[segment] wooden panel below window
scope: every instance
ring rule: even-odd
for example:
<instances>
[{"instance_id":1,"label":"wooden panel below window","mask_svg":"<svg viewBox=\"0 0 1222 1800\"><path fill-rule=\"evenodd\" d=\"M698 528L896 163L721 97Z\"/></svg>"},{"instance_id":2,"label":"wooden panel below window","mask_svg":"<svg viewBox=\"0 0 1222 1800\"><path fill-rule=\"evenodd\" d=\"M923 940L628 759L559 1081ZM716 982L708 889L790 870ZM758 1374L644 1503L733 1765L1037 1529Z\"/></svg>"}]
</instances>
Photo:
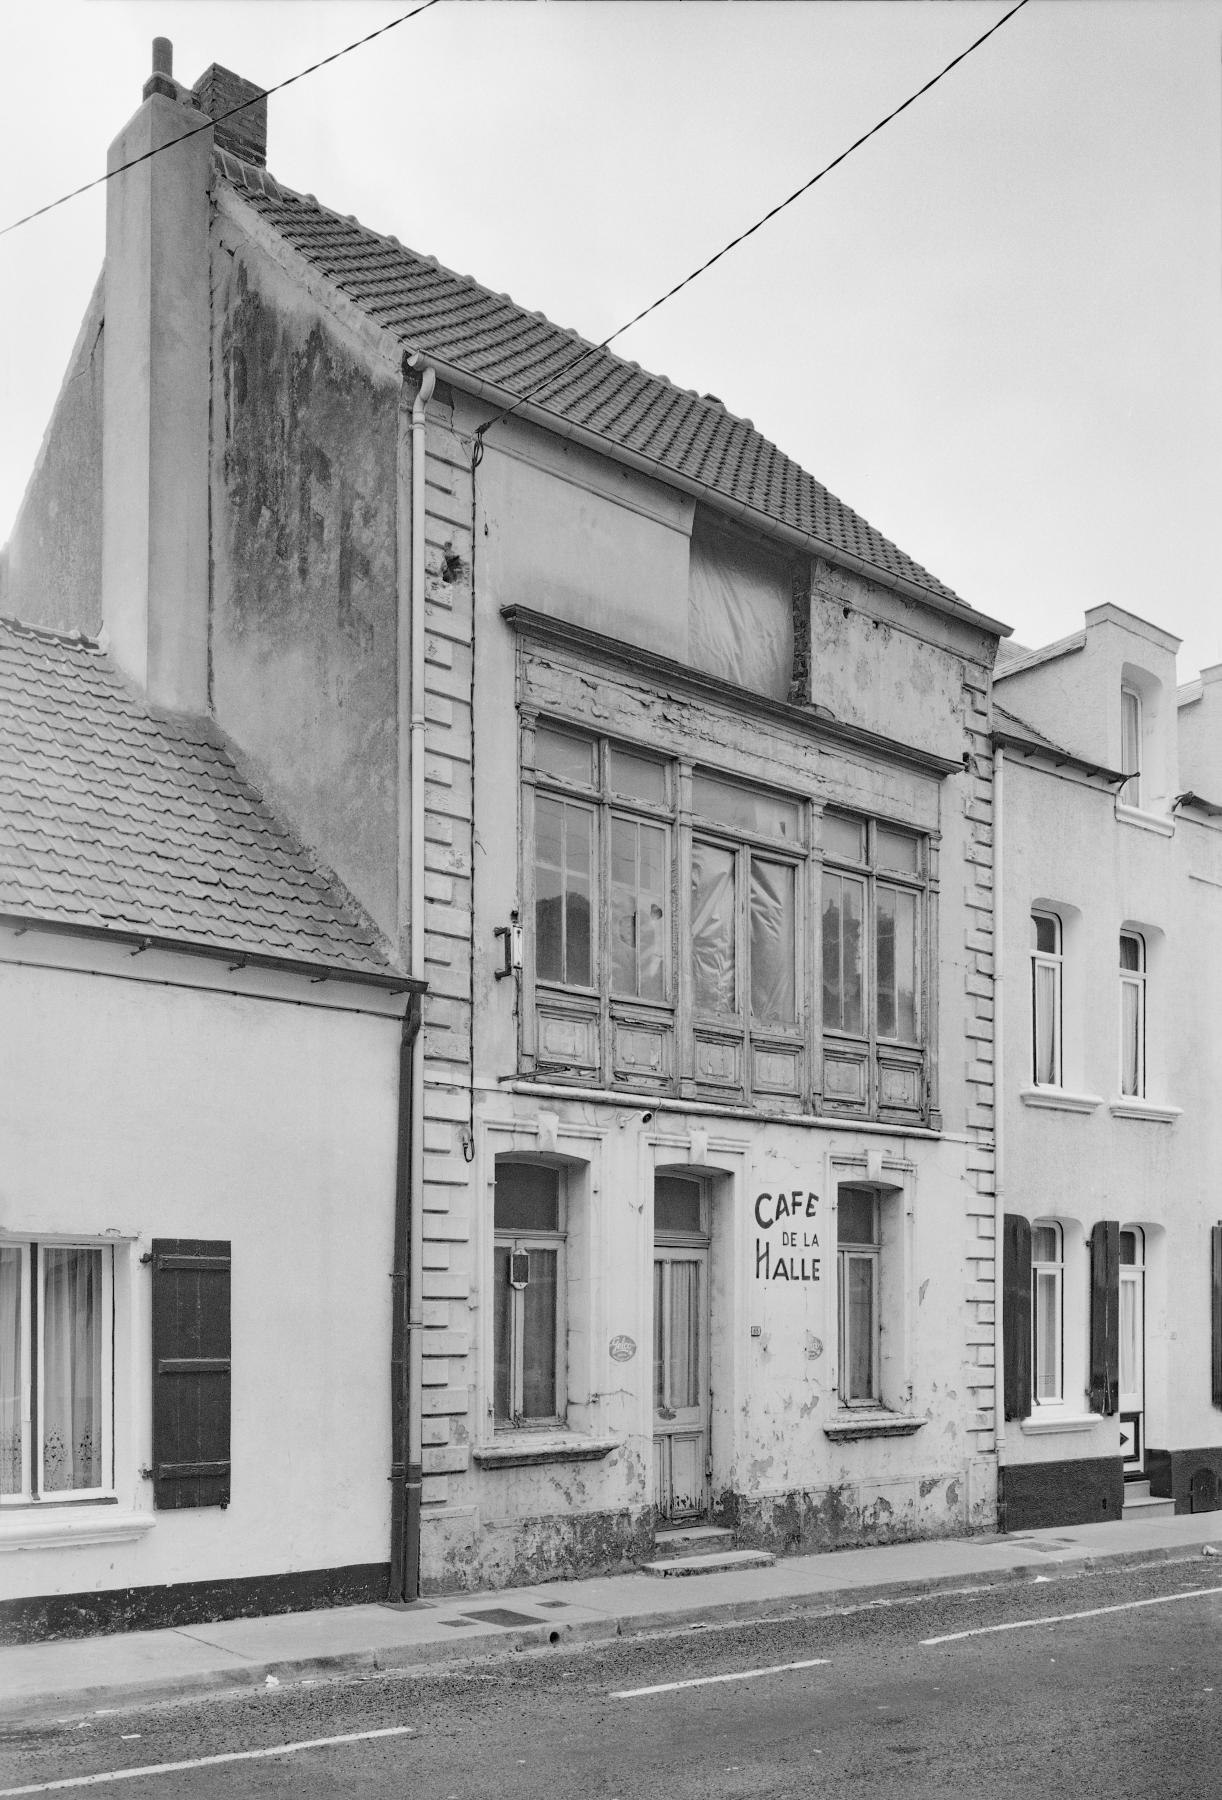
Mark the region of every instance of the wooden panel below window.
<instances>
[{"instance_id":1,"label":"wooden panel below window","mask_svg":"<svg viewBox=\"0 0 1222 1800\"><path fill-rule=\"evenodd\" d=\"M802 1092L804 1072L804 1057L798 1046L752 1044L752 1085L754 1093L798 1096Z\"/></svg>"},{"instance_id":2,"label":"wooden panel below window","mask_svg":"<svg viewBox=\"0 0 1222 1800\"><path fill-rule=\"evenodd\" d=\"M613 1076L618 1081L644 1081L652 1084L669 1083L673 1070L673 1030L669 1021L612 1020L612 1044Z\"/></svg>"},{"instance_id":3,"label":"wooden panel below window","mask_svg":"<svg viewBox=\"0 0 1222 1800\"><path fill-rule=\"evenodd\" d=\"M540 1066L554 1066L595 1076L600 1072L601 1060L599 1021L596 1014L586 1011L581 1012L546 1003L540 1003L537 1009L537 1060Z\"/></svg>"},{"instance_id":4,"label":"wooden panel below window","mask_svg":"<svg viewBox=\"0 0 1222 1800\"><path fill-rule=\"evenodd\" d=\"M846 1048L842 1050L825 1048L823 1060L823 1088L825 1103L832 1108L864 1109L867 1099L867 1062L865 1053Z\"/></svg>"}]
</instances>

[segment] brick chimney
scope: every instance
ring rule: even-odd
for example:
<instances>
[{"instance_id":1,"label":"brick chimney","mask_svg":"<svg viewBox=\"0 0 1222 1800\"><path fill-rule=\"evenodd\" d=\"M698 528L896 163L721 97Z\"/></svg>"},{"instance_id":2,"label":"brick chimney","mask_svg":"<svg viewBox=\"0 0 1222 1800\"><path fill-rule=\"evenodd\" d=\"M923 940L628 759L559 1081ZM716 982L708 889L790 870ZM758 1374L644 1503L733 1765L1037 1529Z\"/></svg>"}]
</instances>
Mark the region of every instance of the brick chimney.
<instances>
[{"instance_id":1,"label":"brick chimney","mask_svg":"<svg viewBox=\"0 0 1222 1800\"><path fill-rule=\"evenodd\" d=\"M260 87L215 62L205 72L196 83L190 94L190 103L214 120L216 145L255 166L266 167L267 131L267 95Z\"/></svg>"},{"instance_id":2,"label":"brick chimney","mask_svg":"<svg viewBox=\"0 0 1222 1800\"><path fill-rule=\"evenodd\" d=\"M209 499L209 190L213 126L173 80L170 42L158 38L143 102L109 151L104 299L102 612L111 650L120 668L156 703L181 712L208 709Z\"/></svg>"}]
</instances>

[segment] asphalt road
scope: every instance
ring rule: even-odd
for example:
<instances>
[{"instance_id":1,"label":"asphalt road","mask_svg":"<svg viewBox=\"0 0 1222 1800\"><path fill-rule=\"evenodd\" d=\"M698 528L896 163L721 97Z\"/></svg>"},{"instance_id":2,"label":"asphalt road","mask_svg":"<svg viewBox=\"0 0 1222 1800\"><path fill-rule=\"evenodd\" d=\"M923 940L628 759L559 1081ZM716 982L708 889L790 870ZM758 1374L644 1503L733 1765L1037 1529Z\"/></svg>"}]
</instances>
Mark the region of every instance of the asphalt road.
<instances>
[{"instance_id":1,"label":"asphalt road","mask_svg":"<svg viewBox=\"0 0 1222 1800\"><path fill-rule=\"evenodd\" d=\"M370 1674L60 1720L0 1734L0 1793L72 1791L189 1800L204 1796L395 1796L395 1800L803 1800L846 1796L1007 1800L1009 1796L1209 1800L1222 1794L1222 1567L1203 1558L1137 1570L1094 1574L723 1628L709 1628L419 1673Z\"/></svg>"}]
</instances>

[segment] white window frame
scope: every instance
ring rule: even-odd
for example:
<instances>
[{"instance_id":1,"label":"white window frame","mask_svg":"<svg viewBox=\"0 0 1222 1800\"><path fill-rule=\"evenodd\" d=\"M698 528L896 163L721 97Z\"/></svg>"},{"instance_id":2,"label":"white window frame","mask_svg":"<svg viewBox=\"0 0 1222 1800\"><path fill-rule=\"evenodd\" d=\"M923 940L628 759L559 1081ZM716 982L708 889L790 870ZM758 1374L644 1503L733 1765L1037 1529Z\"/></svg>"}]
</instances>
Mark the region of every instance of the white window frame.
<instances>
[{"instance_id":1,"label":"white window frame","mask_svg":"<svg viewBox=\"0 0 1222 1800\"><path fill-rule=\"evenodd\" d=\"M1121 804L1137 809L1142 807L1142 771L1144 731L1142 695L1136 687L1127 682L1121 686L1121 767L1129 777L1119 792L1118 798Z\"/></svg>"},{"instance_id":2,"label":"white window frame","mask_svg":"<svg viewBox=\"0 0 1222 1800\"><path fill-rule=\"evenodd\" d=\"M524 1290L513 1289L510 1301L510 1355L508 1417L496 1416L495 1378L489 1403L496 1433L541 1430L563 1426L567 1418L567 1218L568 1196L564 1170L534 1157L516 1155L498 1158L496 1168L509 1164L545 1170L557 1179L557 1229L498 1229L495 1224L495 1173L493 1185L493 1265L495 1289L495 1254L497 1250L530 1254L531 1249L556 1252L554 1344L556 1409L552 1414L525 1415L521 1410L523 1402L526 1327ZM495 1357L496 1316L494 1296L492 1327Z\"/></svg>"},{"instance_id":3,"label":"white window frame","mask_svg":"<svg viewBox=\"0 0 1222 1800\"><path fill-rule=\"evenodd\" d=\"M19 1376L21 1403L22 1449L19 1492L0 1494L0 1508L76 1505L115 1500L114 1403L116 1342L114 1246L112 1242L51 1236L22 1239L0 1237L0 1247L20 1252L21 1335ZM101 1428L99 1459L101 1479L97 1486L47 1491L42 1424L45 1414L43 1379L46 1361L43 1336L46 1312L44 1278L46 1250L91 1249L101 1252L99 1401L98 1406ZM37 1270L38 1308L30 1303Z\"/></svg>"},{"instance_id":4,"label":"white window frame","mask_svg":"<svg viewBox=\"0 0 1222 1800\"><path fill-rule=\"evenodd\" d=\"M1031 1386L1033 1411L1052 1406L1063 1407L1065 1392L1065 1324L1064 1320L1065 1302L1064 1280L1065 1236L1061 1222L1045 1218L1032 1221L1031 1288ZM1043 1356L1040 1347L1040 1328L1041 1314L1038 1299L1041 1282L1050 1283L1054 1296L1052 1342L1044 1345ZM1052 1259L1036 1257L1035 1245L1038 1231L1054 1232L1056 1256ZM1052 1392L1040 1394L1041 1371L1053 1370Z\"/></svg>"},{"instance_id":5,"label":"white window frame","mask_svg":"<svg viewBox=\"0 0 1222 1800\"><path fill-rule=\"evenodd\" d=\"M1031 952L1032 981L1032 1081L1035 1086L1059 1088L1063 1086L1063 978L1064 972L1063 923L1058 913L1042 908L1033 908L1031 914L1033 934L1039 921L1051 922L1054 929L1055 951L1041 951L1033 945ZM1041 1080L1038 1057L1041 1036L1040 985L1037 971L1042 968L1050 969L1052 976L1053 999L1051 1079Z\"/></svg>"},{"instance_id":6,"label":"white window frame","mask_svg":"<svg viewBox=\"0 0 1222 1800\"><path fill-rule=\"evenodd\" d=\"M1147 947L1144 935L1134 930L1123 930L1119 933L1121 946L1127 940L1137 946L1137 967L1133 969L1120 968L1120 1028L1118 1090L1122 1097L1145 1098L1147 1085L1146 1074ZM1133 1064L1135 1071L1135 1086L1126 1086L1127 1045L1126 1040L1125 999L1129 992L1133 997L1133 1026L1135 1037Z\"/></svg>"},{"instance_id":7,"label":"white window frame","mask_svg":"<svg viewBox=\"0 0 1222 1800\"><path fill-rule=\"evenodd\" d=\"M880 1317L881 1225L879 1196L853 1182L840 1184L867 1196L872 1203L872 1242L868 1244L843 1244L837 1239L838 1368L838 1401L842 1408L856 1410L864 1408L881 1409L880 1364L881 1321ZM853 1262L867 1262L870 1268L871 1328L869 1394L857 1395L849 1393L850 1345L852 1332L850 1268Z\"/></svg>"}]
</instances>

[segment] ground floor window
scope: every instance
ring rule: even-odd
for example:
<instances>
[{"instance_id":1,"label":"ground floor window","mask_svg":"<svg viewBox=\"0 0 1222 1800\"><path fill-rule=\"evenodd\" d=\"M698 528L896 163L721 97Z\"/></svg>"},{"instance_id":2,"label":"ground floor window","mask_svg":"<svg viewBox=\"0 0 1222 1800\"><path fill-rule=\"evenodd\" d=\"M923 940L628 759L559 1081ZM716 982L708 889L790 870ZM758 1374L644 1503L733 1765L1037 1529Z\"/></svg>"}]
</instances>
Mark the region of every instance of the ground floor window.
<instances>
[{"instance_id":1,"label":"ground floor window","mask_svg":"<svg viewBox=\"0 0 1222 1800\"><path fill-rule=\"evenodd\" d=\"M112 1252L108 1247L27 1242L0 1244L0 1499L28 1501L99 1492L111 1488L110 1433L113 1339L112 1298Z\"/></svg>"},{"instance_id":2,"label":"ground floor window","mask_svg":"<svg viewBox=\"0 0 1222 1800\"><path fill-rule=\"evenodd\" d=\"M1058 1223L1037 1220L1031 1227L1032 1291L1032 1332L1033 1397L1036 1404L1060 1403L1063 1398L1063 1283L1064 1269L1062 1229Z\"/></svg>"},{"instance_id":3,"label":"ground floor window","mask_svg":"<svg viewBox=\"0 0 1222 1800\"><path fill-rule=\"evenodd\" d=\"M879 1312L880 1234L878 1196L868 1189L842 1185L838 1195L838 1269L840 1401L846 1406L879 1404Z\"/></svg>"},{"instance_id":4,"label":"ground floor window","mask_svg":"<svg viewBox=\"0 0 1222 1800\"><path fill-rule=\"evenodd\" d=\"M557 1423L565 1413L564 1332L564 1200L560 1171L544 1164L498 1160L494 1194L494 1421L498 1428Z\"/></svg>"}]
</instances>

